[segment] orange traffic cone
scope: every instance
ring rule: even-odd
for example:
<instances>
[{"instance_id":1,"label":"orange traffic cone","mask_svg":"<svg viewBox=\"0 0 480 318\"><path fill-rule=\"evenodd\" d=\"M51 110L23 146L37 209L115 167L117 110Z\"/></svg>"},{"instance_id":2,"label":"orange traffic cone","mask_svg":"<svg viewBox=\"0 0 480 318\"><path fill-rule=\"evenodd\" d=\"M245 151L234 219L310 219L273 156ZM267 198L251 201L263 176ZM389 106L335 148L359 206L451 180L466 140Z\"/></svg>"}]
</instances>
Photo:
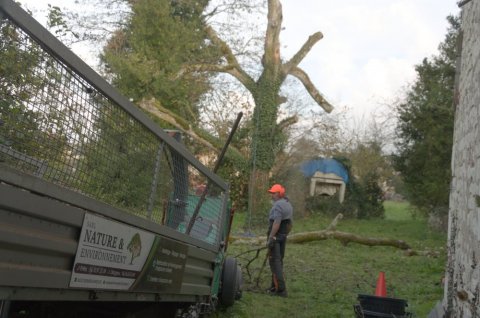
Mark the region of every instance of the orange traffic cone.
<instances>
[{"instance_id":1,"label":"orange traffic cone","mask_svg":"<svg viewBox=\"0 0 480 318\"><path fill-rule=\"evenodd\" d=\"M380 272L379 275L377 282L375 293L375 296L384 297L386 297L387 296L386 291L385 274L384 272Z\"/></svg>"}]
</instances>

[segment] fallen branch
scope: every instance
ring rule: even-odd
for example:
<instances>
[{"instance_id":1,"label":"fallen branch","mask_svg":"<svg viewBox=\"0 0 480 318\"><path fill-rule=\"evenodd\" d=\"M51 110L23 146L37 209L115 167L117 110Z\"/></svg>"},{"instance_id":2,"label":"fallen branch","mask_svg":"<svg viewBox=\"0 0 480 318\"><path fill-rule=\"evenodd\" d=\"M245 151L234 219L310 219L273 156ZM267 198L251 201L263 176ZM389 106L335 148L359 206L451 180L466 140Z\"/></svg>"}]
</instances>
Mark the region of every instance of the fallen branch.
<instances>
[{"instance_id":1,"label":"fallen branch","mask_svg":"<svg viewBox=\"0 0 480 318\"><path fill-rule=\"evenodd\" d=\"M260 287L260 283L263 271L265 269L267 261L269 257L269 252L267 249L267 252L265 256L264 260L260 269L258 272L257 277L255 281L255 287L259 288Z\"/></svg>"},{"instance_id":2,"label":"fallen branch","mask_svg":"<svg viewBox=\"0 0 480 318\"><path fill-rule=\"evenodd\" d=\"M436 258L440 256L440 252L438 251L424 250L426 251L418 251L410 249L408 249L405 251L405 255L408 256L419 256L417 255L431 257Z\"/></svg>"},{"instance_id":3,"label":"fallen branch","mask_svg":"<svg viewBox=\"0 0 480 318\"><path fill-rule=\"evenodd\" d=\"M298 233L289 235L288 239L288 243L293 243L300 244L315 241L330 239L335 239L340 241L344 246L352 242L369 246L389 246L398 248L404 250L411 250L410 246L405 241L401 240L382 238L363 237L355 234L340 231L322 230L323 231L318 231ZM265 244L267 239L266 236L261 236L253 238L247 238L243 237L231 236L229 242L237 244L243 244L256 245ZM416 255L413 252L412 255Z\"/></svg>"},{"instance_id":4,"label":"fallen branch","mask_svg":"<svg viewBox=\"0 0 480 318\"><path fill-rule=\"evenodd\" d=\"M219 154L221 147L219 141L214 138L209 138L208 134L207 134L200 129L193 126L183 118L173 112L162 106L161 102L154 98L149 99L143 99L138 104L139 108L159 119L173 126L212 151ZM246 160L243 154L236 148L230 145L227 151L233 156L231 157L242 162Z\"/></svg>"},{"instance_id":5,"label":"fallen branch","mask_svg":"<svg viewBox=\"0 0 480 318\"><path fill-rule=\"evenodd\" d=\"M346 245L351 242L369 246L390 246L398 248L404 250L410 249L410 247L405 241L385 238L378 238L364 237L350 233L337 231L330 231L324 230L326 231L300 233L296 234L289 237L289 243L304 243L312 241L329 239L330 238L336 239L342 242L343 245Z\"/></svg>"},{"instance_id":6,"label":"fallen branch","mask_svg":"<svg viewBox=\"0 0 480 318\"><path fill-rule=\"evenodd\" d=\"M247 259L247 263L243 266L246 270L248 276L248 280L251 281L252 275L250 271L250 265L259 257L260 253L262 250L267 248L266 246L258 248L252 249L251 249L236 255L235 256L237 259L246 254L250 253L255 252L255 256L251 259ZM259 275L258 275L256 280L257 282L257 286L259 285L259 281L261 272L262 272L264 267L265 267L266 259L268 255L268 253L267 252L265 260Z\"/></svg>"},{"instance_id":7,"label":"fallen branch","mask_svg":"<svg viewBox=\"0 0 480 318\"><path fill-rule=\"evenodd\" d=\"M342 219L343 215L339 214L325 230L299 233L289 235L288 240L289 243L293 243L300 244L315 241L330 239L335 239L340 241L344 246L352 242L369 246L389 246L410 251L408 255L421 255L424 253L413 251L409 245L405 241L401 240L386 238L380 238L366 237L347 232L337 231L336 228L338 221ZM229 240L231 243L255 245L265 244L267 239L266 236L262 236L250 238L235 236L231 236Z\"/></svg>"},{"instance_id":8,"label":"fallen branch","mask_svg":"<svg viewBox=\"0 0 480 318\"><path fill-rule=\"evenodd\" d=\"M386 238L378 238L366 237L346 232L337 231L336 227L339 221L343 218L343 214L338 214L325 230L292 234L288 236L288 243L300 244L315 241L330 239L334 239L339 240L344 246L351 242L369 246L389 246L404 250L405 256L413 256L418 255L432 257L438 257L439 253L435 251L417 251L412 249L405 241ZM246 244L256 246L260 245L260 247L249 249L236 255L235 258L243 258L247 261L243 267L246 271L249 281L252 281L252 275L250 267L254 261L258 259L262 250L268 249L265 245L267 240L267 236L252 237L230 236L228 242L238 244ZM260 281L268 259L268 250L262 264L256 276L253 280L257 289L260 287ZM255 255L249 259L244 256L252 253Z\"/></svg>"}]
</instances>

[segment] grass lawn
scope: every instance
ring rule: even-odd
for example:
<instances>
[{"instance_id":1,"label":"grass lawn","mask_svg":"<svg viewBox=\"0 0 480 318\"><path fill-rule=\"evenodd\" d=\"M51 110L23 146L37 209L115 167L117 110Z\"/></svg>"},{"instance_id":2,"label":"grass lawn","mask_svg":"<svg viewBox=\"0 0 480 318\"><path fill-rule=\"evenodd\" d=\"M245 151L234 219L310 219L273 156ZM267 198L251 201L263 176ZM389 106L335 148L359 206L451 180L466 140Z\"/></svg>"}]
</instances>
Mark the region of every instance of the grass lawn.
<instances>
[{"instance_id":1,"label":"grass lawn","mask_svg":"<svg viewBox=\"0 0 480 318\"><path fill-rule=\"evenodd\" d=\"M422 218L413 218L408 203L385 202L386 218L379 220L341 220L336 228L340 231L349 232L362 236L405 240L413 249L421 251L436 251L439 257L423 256L406 256L404 251L391 247L370 247L353 243L344 246L338 241L332 239L301 244L288 244L284 264L289 297L285 298L272 297L262 291L269 286L270 272L267 264L262 272L260 269L265 258L265 251L246 268L246 263L256 255L252 253L237 258L243 267L244 285L243 297L230 308L220 310L210 316L215 318L232 317L354 317L353 305L357 303L357 294L374 295L377 278L380 271L386 272L387 297L406 299L408 303L408 311L413 313L415 317L426 317L435 304L443 297L442 279L446 260L446 234L436 233L427 228L426 220ZM293 232L297 233L324 229L332 219L314 215L307 219L295 220ZM228 255L235 256L254 247L234 244L229 245ZM235 217L232 233L237 234L241 232L245 215L239 213ZM259 287L255 282L261 271ZM264 235L263 229L257 234Z\"/></svg>"}]
</instances>

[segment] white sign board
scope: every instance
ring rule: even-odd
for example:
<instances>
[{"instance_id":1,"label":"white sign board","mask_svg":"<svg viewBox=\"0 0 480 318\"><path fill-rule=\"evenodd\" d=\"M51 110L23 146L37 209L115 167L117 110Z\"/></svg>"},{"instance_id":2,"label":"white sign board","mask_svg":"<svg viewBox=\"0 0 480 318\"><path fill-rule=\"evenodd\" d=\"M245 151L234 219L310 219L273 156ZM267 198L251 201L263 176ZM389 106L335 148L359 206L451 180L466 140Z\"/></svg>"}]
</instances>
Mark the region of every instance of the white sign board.
<instances>
[{"instance_id":1,"label":"white sign board","mask_svg":"<svg viewBox=\"0 0 480 318\"><path fill-rule=\"evenodd\" d=\"M102 289L123 290L128 290L132 285L140 274L150 251L155 238L154 234L139 229L128 225L91 214L86 212L71 277L70 287Z\"/></svg>"}]
</instances>

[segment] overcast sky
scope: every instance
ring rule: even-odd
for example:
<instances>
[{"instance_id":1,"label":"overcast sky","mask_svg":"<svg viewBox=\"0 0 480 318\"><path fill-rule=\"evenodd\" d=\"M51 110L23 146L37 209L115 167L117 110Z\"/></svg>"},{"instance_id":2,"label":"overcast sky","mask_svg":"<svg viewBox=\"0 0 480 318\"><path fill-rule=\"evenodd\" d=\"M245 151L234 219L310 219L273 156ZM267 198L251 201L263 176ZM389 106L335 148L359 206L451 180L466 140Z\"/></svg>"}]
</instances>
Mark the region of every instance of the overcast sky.
<instances>
[{"instance_id":1,"label":"overcast sky","mask_svg":"<svg viewBox=\"0 0 480 318\"><path fill-rule=\"evenodd\" d=\"M414 65L420 63L423 58L436 54L439 43L443 41L448 25L446 17L451 14L456 15L460 12L455 0L283 0L283 23L284 29L281 34L282 56L288 59L296 52L311 34L318 31L323 32L324 38L316 44L300 65L309 75L316 86L336 108L348 107L356 117L367 116L384 103L397 97L403 88L415 79ZM20 0L30 8L46 9L48 3L64 7L66 0ZM86 48L74 47L74 51L83 58L87 56Z\"/></svg>"},{"instance_id":2,"label":"overcast sky","mask_svg":"<svg viewBox=\"0 0 480 318\"><path fill-rule=\"evenodd\" d=\"M305 69L317 87L334 105L347 106L358 116L363 115L367 116L379 105L398 96L400 90L415 79L414 65L419 64L423 58L436 54L439 43L443 41L448 25L446 17L451 14L456 15L460 12L455 0L343 0L339 1L311 0L283 0L283 24L285 28L281 35L282 43L287 44L282 50L285 57L291 57L311 34L320 30L324 36L306 57L300 66Z\"/></svg>"}]
</instances>

